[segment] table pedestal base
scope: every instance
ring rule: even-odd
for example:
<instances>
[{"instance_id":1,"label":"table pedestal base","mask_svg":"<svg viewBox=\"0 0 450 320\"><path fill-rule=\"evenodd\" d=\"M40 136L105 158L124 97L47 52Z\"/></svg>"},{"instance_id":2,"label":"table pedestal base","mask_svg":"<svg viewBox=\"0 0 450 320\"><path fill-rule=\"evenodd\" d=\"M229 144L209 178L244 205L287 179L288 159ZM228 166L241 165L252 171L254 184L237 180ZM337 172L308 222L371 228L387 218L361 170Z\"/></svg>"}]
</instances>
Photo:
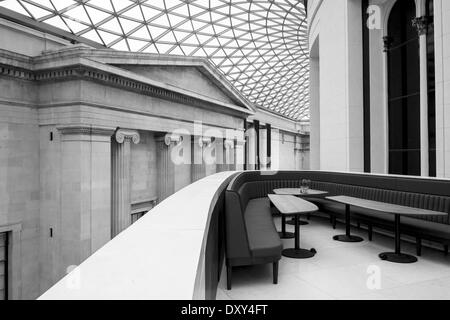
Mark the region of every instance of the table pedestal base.
<instances>
[{"instance_id":1,"label":"table pedestal base","mask_svg":"<svg viewBox=\"0 0 450 320\"><path fill-rule=\"evenodd\" d=\"M417 257L411 255L399 253L391 252L385 252L387 253L383 253L379 254L380 259L383 260L396 263L400 263L405 264L414 263L418 261Z\"/></svg>"},{"instance_id":2,"label":"table pedestal base","mask_svg":"<svg viewBox=\"0 0 450 320\"><path fill-rule=\"evenodd\" d=\"M364 239L360 237L356 236L348 235L338 235L333 237L333 239L336 241L352 243L360 242L364 241Z\"/></svg>"},{"instance_id":3,"label":"table pedestal base","mask_svg":"<svg viewBox=\"0 0 450 320\"><path fill-rule=\"evenodd\" d=\"M295 238L295 234L290 232L278 232L280 239L291 239Z\"/></svg>"},{"instance_id":4,"label":"table pedestal base","mask_svg":"<svg viewBox=\"0 0 450 320\"><path fill-rule=\"evenodd\" d=\"M299 220L299 224L300 226L305 225L309 225L309 222L301 220ZM286 222L286 224L291 225L295 225L295 221L293 220L289 220L291 221Z\"/></svg>"},{"instance_id":5,"label":"table pedestal base","mask_svg":"<svg viewBox=\"0 0 450 320\"><path fill-rule=\"evenodd\" d=\"M282 255L285 257L296 259L306 259L314 257L316 253L317 253L315 249L308 250L306 249L301 249L289 248L291 249L286 249L282 251Z\"/></svg>"}]
</instances>

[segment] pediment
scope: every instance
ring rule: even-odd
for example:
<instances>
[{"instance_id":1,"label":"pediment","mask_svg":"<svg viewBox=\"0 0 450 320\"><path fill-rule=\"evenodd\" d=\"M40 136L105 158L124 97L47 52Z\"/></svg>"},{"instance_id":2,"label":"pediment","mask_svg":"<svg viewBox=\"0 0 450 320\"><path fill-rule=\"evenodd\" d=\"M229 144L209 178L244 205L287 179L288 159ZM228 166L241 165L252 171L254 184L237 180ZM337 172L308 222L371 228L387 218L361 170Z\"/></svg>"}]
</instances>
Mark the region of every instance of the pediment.
<instances>
[{"instance_id":1,"label":"pediment","mask_svg":"<svg viewBox=\"0 0 450 320\"><path fill-rule=\"evenodd\" d=\"M242 103L233 98L230 94L216 84L207 76L199 70L199 67L193 66L169 66L165 65L161 66L157 65L116 65L116 66L156 81L171 85L200 95L205 96L230 104L234 104L243 107Z\"/></svg>"}]
</instances>

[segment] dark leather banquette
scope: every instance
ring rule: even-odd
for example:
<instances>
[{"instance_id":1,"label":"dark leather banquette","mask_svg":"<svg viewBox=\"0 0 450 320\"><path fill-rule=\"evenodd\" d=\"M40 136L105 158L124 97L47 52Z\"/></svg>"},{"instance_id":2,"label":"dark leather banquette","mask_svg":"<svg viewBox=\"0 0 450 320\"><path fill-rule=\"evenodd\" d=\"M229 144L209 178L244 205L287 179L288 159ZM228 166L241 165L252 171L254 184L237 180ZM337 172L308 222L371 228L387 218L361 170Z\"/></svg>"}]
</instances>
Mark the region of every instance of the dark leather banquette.
<instances>
[{"instance_id":1,"label":"dark leather banquette","mask_svg":"<svg viewBox=\"0 0 450 320\"><path fill-rule=\"evenodd\" d=\"M231 286L231 267L268 263L274 263L274 280L276 280L277 261L281 258L282 246L271 217L270 205L267 195L273 193L274 189L279 188L300 187L301 179L310 179L312 188L327 191L332 195L344 195L395 204L450 213L450 180L445 180L399 176L361 174L315 171L289 171L269 172L248 171L238 174L230 183L226 192L226 260L229 279L229 286ZM418 256L423 238L443 244L447 254L450 241L450 224L448 216L402 217L402 233L416 237L418 246ZM352 219L359 223L367 224L371 241L373 226L389 229L393 229L393 215L383 214L360 208L352 207ZM342 217L345 209L344 205L321 199L309 199L317 204L322 212L329 214L332 220Z\"/></svg>"}]
</instances>

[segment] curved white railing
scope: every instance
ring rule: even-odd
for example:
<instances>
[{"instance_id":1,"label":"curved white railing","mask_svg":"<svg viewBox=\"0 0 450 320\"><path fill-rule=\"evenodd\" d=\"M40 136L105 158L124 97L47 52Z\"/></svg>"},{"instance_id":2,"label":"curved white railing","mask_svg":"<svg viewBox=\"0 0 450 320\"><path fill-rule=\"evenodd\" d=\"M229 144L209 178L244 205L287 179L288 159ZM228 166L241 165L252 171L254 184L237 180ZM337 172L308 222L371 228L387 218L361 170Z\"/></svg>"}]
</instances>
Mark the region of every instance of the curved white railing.
<instances>
[{"instance_id":1,"label":"curved white railing","mask_svg":"<svg viewBox=\"0 0 450 320\"><path fill-rule=\"evenodd\" d=\"M182 189L159 204L146 215L101 248L41 296L40 299L205 299L205 251L211 215L219 196L223 192L234 174L234 172L223 172L205 178Z\"/></svg>"}]
</instances>

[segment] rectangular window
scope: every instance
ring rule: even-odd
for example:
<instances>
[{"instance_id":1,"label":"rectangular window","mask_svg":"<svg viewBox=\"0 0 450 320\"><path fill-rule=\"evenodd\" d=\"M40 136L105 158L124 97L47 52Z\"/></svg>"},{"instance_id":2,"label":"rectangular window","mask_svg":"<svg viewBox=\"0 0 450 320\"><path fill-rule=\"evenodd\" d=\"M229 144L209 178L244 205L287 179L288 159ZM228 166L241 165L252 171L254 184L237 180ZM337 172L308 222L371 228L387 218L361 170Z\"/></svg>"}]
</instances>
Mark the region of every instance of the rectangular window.
<instances>
[{"instance_id":1,"label":"rectangular window","mask_svg":"<svg viewBox=\"0 0 450 320\"><path fill-rule=\"evenodd\" d=\"M0 300L7 300L7 285L8 277L7 273L8 269L8 249L7 234L5 233L0 233Z\"/></svg>"}]
</instances>

